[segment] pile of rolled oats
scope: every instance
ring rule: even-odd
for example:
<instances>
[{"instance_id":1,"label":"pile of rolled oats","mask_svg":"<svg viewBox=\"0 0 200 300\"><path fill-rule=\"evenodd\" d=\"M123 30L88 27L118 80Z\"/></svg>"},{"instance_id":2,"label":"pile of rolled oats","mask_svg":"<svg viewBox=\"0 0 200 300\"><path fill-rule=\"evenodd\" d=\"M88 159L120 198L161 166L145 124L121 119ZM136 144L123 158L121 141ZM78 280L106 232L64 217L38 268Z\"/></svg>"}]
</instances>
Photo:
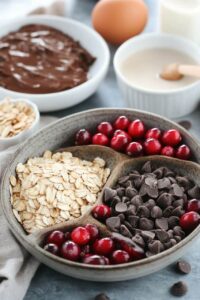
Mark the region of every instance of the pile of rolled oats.
<instances>
[{"instance_id":1,"label":"pile of rolled oats","mask_svg":"<svg viewBox=\"0 0 200 300\"><path fill-rule=\"evenodd\" d=\"M1 102L0 103L0 138L7 138L15 136L21 132L27 129L31 126L35 119L36 118L35 113L32 107L25 102L23 101L12 101L11 99L7 98Z\"/></svg>"},{"instance_id":2,"label":"pile of rolled oats","mask_svg":"<svg viewBox=\"0 0 200 300\"><path fill-rule=\"evenodd\" d=\"M11 200L14 215L23 226L26 231L30 233L36 230L59 223L67 221L79 217L86 212L88 208L96 202L98 196L107 180L111 170L105 167L105 161L99 157L95 158L92 162L73 157L71 152L60 152L53 154L47 150L42 157L30 158L25 164L19 163L16 169L16 177L10 176Z\"/></svg>"}]
</instances>

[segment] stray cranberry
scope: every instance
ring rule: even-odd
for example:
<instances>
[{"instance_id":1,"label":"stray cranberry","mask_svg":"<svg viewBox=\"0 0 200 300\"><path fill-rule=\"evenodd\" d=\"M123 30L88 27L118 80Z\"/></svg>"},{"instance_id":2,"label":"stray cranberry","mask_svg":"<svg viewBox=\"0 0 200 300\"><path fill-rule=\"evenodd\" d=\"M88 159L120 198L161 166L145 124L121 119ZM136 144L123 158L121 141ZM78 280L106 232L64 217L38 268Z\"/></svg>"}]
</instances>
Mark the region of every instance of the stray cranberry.
<instances>
[{"instance_id":1,"label":"stray cranberry","mask_svg":"<svg viewBox=\"0 0 200 300\"><path fill-rule=\"evenodd\" d=\"M120 241L121 247L124 251L125 251L130 255L131 259L136 260L138 260L144 258L145 256L144 250L135 243L132 244L134 245L130 245L124 241Z\"/></svg>"},{"instance_id":2,"label":"stray cranberry","mask_svg":"<svg viewBox=\"0 0 200 300\"><path fill-rule=\"evenodd\" d=\"M200 213L200 200L196 199L191 199L193 200L189 200L187 203L186 207L186 211L188 212L192 211Z\"/></svg>"},{"instance_id":3,"label":"stray cranberry","mask_svg":"<svg viewBox=\"0 0 200 300\"><path fill-rule=\"evenodd\" d=\"M145 152L147 155L155 155L160 154L162 146L161 148L161 146L160 142L158 140L151 138L149 139L148 139L144 142L144 146Z\"/></svg>"},{"instance_id":4,"label":"stray cranberry","mask_svg":"<svg viewBox=\"0 0 200 300\"><path fill-rule=\"evenodd\" d=\"M92 139L92 135L91 134L88 130L84 129L80 129L76 134L75 139L75 144L78 145L86 145L91 144Z\"/></svg>"},{"instance_id":5,"label":"stray cranberry","mask_svg":"<svg viewBox=\"0 0 200 300\"><path fill-rule=\"evenodd\" d=\"M117 151L124 151L128 143L128 139L125 135L119 134L115 136L111 139L111 148L112 148Z\"/></svg>"},{"instance_id":6,"label":"stray cranberry","mask_svg":"<svg viewBox=\"0 0 200 300\"><path fill-rule=\"evenodd\" d=\"M104 146L108 146L109 142L109 141L108 137L104 134L100 133L95 134L92 138L92 144Z\"/></svg>"},{"instance_id":7,"label":"stray cranberry","mask_svg":"<svg viewBox=\"0 0 200 300\"><path fill-rule=\"evenodd\" d=\"M157 128L152 128L150 129L146 132L145 137L147 139L149 138L160 139L161 135L161 130Z\"/></svg>"},{"instance_id":8,"label":"stray cranberry","mask_svg":"<svg viewBox=\"0 0 200 300\"><path fill-rule=\"evenodd\" d=\"M182 139L179 131L174 129L170 129L172 130L165 131L162 137L162 140L165 145L174 146L178 145L180 143L181 139Z\"/></svg>"},{"instance_id":9,"label":"stray cranberry","mask_svg":"<svg viewBox=\"0 0 200 300\"><path fill-rule=\"evenodd\" d=\"M99 235L99 231L96 225L92 224L88 224L84 227L89 231L90 235L91 242L92 241L93 241L97 239Z\"/></svg>"},{"instance_id":10,"label":"stray cranberry","mask_svg":"<svg viewBox=\"0 0 200 300\"><path fill-rule=\"evenodd\" d=\"M116 136L120 134L121 135L125 135L127 137L128 141L129 144L132 140L131 136L126 132L120 129L117 130L116 129L113 136Z\"/></svg>"},{"instance_id":11,"label":"stray cranberry","mask_svg":"<svg viewBox=\"0 0 200 300\"><path fill-rule=\"evenodd\" d=\"M174 157L175 153L174 148L170 146L167 146L163 147L161 151L161 155L162 155L170 157Z\"/></svg>"},{"instance_id":12,"label":"stray cranberry","mask_svg":"<svg viewBox=\"0 0 200 300\"><path fill-rule=\"evenodd\" d=\"M112 135L114 130L113 129L113 125L112 127L111 123L107 122L101 122L98 126L97 128L99 132L104 134L105 135L109 137Z\"/></svg>"},{"instance_id":13,"label":"stray cranberry","mask_svg":"<svg viewBox=\"0 0 200 300\"><path fill-rule=\"evenodd\" d=\"M65 234L61 231L57 230L52 232L51 232L47 239L47 243L50 244L55 244L59 247L64 243L65 239Z\"/></svg>"},{"instance_id":14,"label":"stray cranberry","mask_svg":"<svg viewBox=\"0 0 200 300\"><path fill-rule=\"evenodd\" d=\"M74 242L78 244L79 245L83 245L87 244L90 240L90 234L88 230L86 228L82 227L78 227L74 229L73 230L71 233L71 238L73 241Z\"/></svg>"},{"instance_id":15,"label":"stray cranberry","mask_svg":"<svg viewBox=\"0 0 200 300\"><path fill-rule=\"evenodd\" d=\"M189 230L189 232L193 230L198 226L200 219L200 215L196 212L191 211L186 213L181 216L179 221L180 223L180 227L181 225L182 229L188 232Z\"/></svg>"},{"instance_id":16,"label":"stray cranberry","mask_svg":"<svg viewBox=\"0 0 200 300\"><path fill-rule=\"evenodd\" d=\"M75 243L72 241L67 241L62 245L61 252L61 256L66 259L73 261L78 261L80 257L81 251L80 247Z\"/></svg>"},{"instance_id":17,"label":"stray cranberry","mask_svg":"<svg viewBox=\"0 0 200 300\"><path fill-rule=\"evenodd\" d=\"M137 157L142 155L143 153L143 146L138 142L133 142L129 144L128 145L126 149L126 154L130 156Z\"/></svg>"},{"instance_id":18,"label":"stray cranberry","mask_svg":"<svg viewBox=\"0 0 200 300\"><path fill-rule=\"evenodd\" d=\"M45 250L51 253L51 254L58 255L59 249L57 245L52 243L48 243L50 244L46 244L44 247L44 251Z\"/></svg>"},{"instance_id":19,"label":"stray cranberry","mask_svg":"<svg viewBox=\"0 0 200 300\"><path fill-rule=\"evenodd\" d=\"M126 251L122 250L117 250L113 252L111 256L112 262L115 264L121 264L126 263L130 261L130 256Z\"/></svg>"},{"instance_id":20,"label":"stray cranberry","mask_svg":"<svg viewBox=\"0 0 200 300\"><path fill-rule=\"evenodd\" d=\"M132 121L128 128L128 133L134 138L142 138L144 136L145 132L145 127L142 121L138 119L136 120Z\"/></svg>"},{"instance_id":21,"label":"stray cranberry","mask_svg":"<svg viewBox=\"0 0 200 300\"><path fill-rule=\"evenodd\" d=\"M185 160L189 159L191 155L191 152L188 146L184 145L182 145L177 149L176 153L176 157L180 159Z\"/></svg>"},{"instance_id":22,"label":"stray cranberry","mask_svg":"<svg viewBox=\"0 0 200 300\"><path fill-rule=\"evenodd\" d=\"M93 250L95 254L104 255L109 255L114 249L114 243L112 239L108 237L104 238L103 238L99 240L96 240L93 245Z\"/></svg>"},{"instance_id":23,"label":"stray cranberry","mask_svg":"<svg viewBox=\"0 0 200 300\"><path fill-rule=\"evenodd\" d=\"M83 258L82 262L83 260L83 263L87 264L98 265L106 265L107 263L107 259L106 261L104 256L94 255L87 255Z\"/></svg>"},{"instance_id":24,"label":"stray cranberry","mask_svg":"<svg viewBox=\"0 0 200 300\"><path fill-rule=\"evenodd\" d=\"M99 220L104 220L111 216L111 208L108 206L101 204L103 205L98 205L93 208L92 213L95 218Z\"/></svg>"},{"instance_id":25,"label":"stray cranberry","mask_svg":"<svg viewBox=\"0 0 200 300\"><path fill-rule=\"evenodd\" d=\"M126 130L128 127L130 123L129 119L125 116L120 116L115 120L114 124L114 128L117 129Z\"/></svg>"}]
</instances>

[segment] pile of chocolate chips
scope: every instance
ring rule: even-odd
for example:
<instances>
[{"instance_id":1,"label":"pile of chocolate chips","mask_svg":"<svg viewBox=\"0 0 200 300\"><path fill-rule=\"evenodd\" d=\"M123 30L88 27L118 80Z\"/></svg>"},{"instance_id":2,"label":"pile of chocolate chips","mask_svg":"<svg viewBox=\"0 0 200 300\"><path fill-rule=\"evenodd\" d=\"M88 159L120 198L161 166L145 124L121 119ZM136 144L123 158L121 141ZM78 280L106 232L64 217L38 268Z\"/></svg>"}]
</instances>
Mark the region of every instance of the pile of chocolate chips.
<instances>
[{"instance_id":1,"label":"pile of chocolate chips","mask_svg":"<svg viewBox=\"0 0 200 300\"><path fill-rule=\"evenodd\" d=\"M117 232L131 239L144 249L147 257L157 254L173 246L179 242L185 237L185 233L179 225L179 217L185 213L184 207L188 200L194 198L199 198L200 192L199 187L192 182L187 177L178 175L173 171L166 167L152 168L151 164L148 160L141 169L141 172L134 170L127 175L120 178L114 188L105 188L104 193L104 203L112 208L112 212L111 217L107 218L106 223L107 227L113 232Z\"/></svg>"}]
</instances>

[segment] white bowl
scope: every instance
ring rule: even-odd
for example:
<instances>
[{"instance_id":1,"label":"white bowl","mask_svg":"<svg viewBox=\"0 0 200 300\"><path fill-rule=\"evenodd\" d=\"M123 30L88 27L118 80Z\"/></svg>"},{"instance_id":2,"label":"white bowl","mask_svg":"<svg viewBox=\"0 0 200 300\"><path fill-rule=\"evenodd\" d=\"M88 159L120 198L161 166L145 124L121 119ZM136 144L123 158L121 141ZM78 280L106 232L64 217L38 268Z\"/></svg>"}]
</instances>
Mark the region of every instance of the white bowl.
<instances>
[{"instance_id":1,"label":"white bowl","mask_svg":"<svg viewBox=\"0 0 200 300\"><path fill-rule=\"evenodd\" d=\"M132 38L119 47L114 58L114 68L116 73L118 84L124 99L128 107L140 109L155 113L172 118L180 117L190 113L196 108L200 98L200 81L197 81L185 87L168 91L154 91L141 88L129 83L120 70L120 63L131 54L145 49L160 48L165 48L174 49L182 52L190 56L200 64L200 49L196 44L186 39L167 34L162 34L153 33L149 34L144 34L140 36Z\"/></svg>"},{"instance_id":2,"label":"white bowl","mask_svg":"<svg viewBox=\"0 0 200 300\"><path fill-rule=\"evenodd\" d=\"M10 99L11 102L24 102L31 107L35 113L35 119L31 126L27 129L12 137L5 138L1 138L0 136L0 151L2 151L12 146L18 145L19 144L23 142L39 129L40 118L40 114L36 105L28 100L24 99Z\"/></svg>"},{"instance_id":3,"label":"white bowl","mask_svg":"<svg viewBox=\"0 0 200 300\"><path fill-rule=\"evenodd\" d=\"M4 36L10 32L18 30L22 26L28 24L41 24L53 27L67 34L77 41L96 58L96 60L89 70L88 77L88 81L78 86L68 90L55 93L43 94L33 94L21 93L13 91L0 87L0 98L4 98L6 96L13 98L25 98L29 99L37 105L39 110L42 112L54 111L59 110L73 106L83 101L94 93L105 76L107 72L110 60L110 55L108 47L106 43L101 36L92 29L83 24L82 23L65 18L46 15L42 15L38 16L29 16L14 20L5 26L0 28L0 37Z\"/></svg>"}]
</instances>

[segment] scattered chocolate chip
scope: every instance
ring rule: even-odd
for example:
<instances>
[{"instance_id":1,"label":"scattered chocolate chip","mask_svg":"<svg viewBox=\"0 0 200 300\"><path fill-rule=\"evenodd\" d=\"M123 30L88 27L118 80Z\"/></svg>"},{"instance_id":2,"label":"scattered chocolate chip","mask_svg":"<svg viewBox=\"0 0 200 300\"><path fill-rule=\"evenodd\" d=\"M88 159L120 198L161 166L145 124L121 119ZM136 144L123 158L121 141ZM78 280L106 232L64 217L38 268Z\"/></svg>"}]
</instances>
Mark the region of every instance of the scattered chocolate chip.
<instances>
[{"instance_id":1,"label":"scattered chocolate chip","mask_svg":"<svg viewBox=\"0 0 200 300\"><path fill-rule=\"evenodd\" d=\"M192 127L192 123L188 120L182 120L178 122L178 124L187 130L188 130Z\"/></svg>"},{"instance_id":2,"label":"scattered chocolate chip","mask_svg":"<svg viewBox=\"0 0 200 300\"><path fill-rule=\"evenodd\" d=\"M104 202L106 203L111 200L113 199L113 196L114 198L117 194L116 190L112 189L108 187L105 187L104 192Z\"/></svg>"},{"instance_id":3,"label":"scattered chocolate chip","mask_svg":"<svg viewBox=\"0 0 200 300\"><path fill-rule=\"evenodd\" d=\"M174 235L174 239L178 242L180 242L182 240L181 236Z\"/></svg>"},{"instance_id":4,"label":"scattered chocolate chip","mask_svg":"<svg viewBox=\"0 0 200 300\"><path fill-rule=\"evenodd\" d=\"M179 199L173 202L173 207L178 207L179 206L183 207L184 203L184 200L183 199Z\"/></svg>"},{"instance_id":5,"label":"scattered chocolate chip","mask_svg":"<svg viewBox=\"0 0 200 300\"><path fill-rule=\"evenodd\" d=\"M191 184L190 180L186 177L177 176L176 179L178 184L184 188L185 190L189 190L187 189L191 188Z\"/></svg>"},{"instance_id":6,"label":"scattered chocolate chip","mask_svg":"<svg viewBox=\"0 0 200 300\"><path fill-rule=\"evenodd\" d=\"M123 213L127 211L127 205L125 203L121 202L117 203L115 207L115 211L119 213Z\"/></svg>"},{"instance_id":7,"label":"scattered chocolate chip","mask_svg":"<svg viewBox=\"0 0 200 300\"><path fill-rule=\"evenodd\" d=\"M163 230L159 229L161 230L157 230L156 233L157 238L163 243L168 241L169 240L169 236L167 232Z\"/></svg>"},{"instance_id":8,"label":"scattered chocolate chip","mask_svg":"<svg viewBox=\"0 0 200 300\"><path fill-rule=\"evenodd\" d=\"M180 217L180 216L184 214L185 211L182 209L182 206L180 206L176 207L172 212L172 215Z\"/></svg>"},{"instance_id":9,"label":"scattered chocolate chip","mask_svg":"<svg viewBox=\"0 0 200 300\"><path fill-rule=\"evenodd\" d=\"M161 179L163 177L164 169L165 168L161 167L152 172L157 176L157 179Z\"/></svg>"},{"instance_id":10,"label":"scattered chocolate chip","mask_svg":"<svg viewBox=\"0 0 200 300\"><path fill-rule=\"evenodd\" d=\"M195 186L187 191L188 195L192 198L194 198L199 199L200 197L200 189L196 184Z\"/></svg>"},{"instance_id":11,"label":"scattered chocolate chip","mask_svg":"<svg viewBox=\"0 0 200 300\"><path fill-rule=\"evenodd\" d=\"M172 246L176 245L177 243L178 242L174 239L170 239L171 245Z\"/></svg>"},{"instance_id":12,"label":"scattered chocolate chip","mask_svg":"<svg viewBox=\"0 0 200 300\"><path fill-rule=\"evenodd\" d=\"M138 226L139 216L128 216L128 220L130 224L131 224L133 228L136 228Z\"/></svg>"},{"instance_id":13,"label":"scattered chocolate chip","mask_svg":"<svg viewBox=\"0 0 200 300\"><path fill-rule=\"evenodd\" d=\"M171 287L170 291L173 296L179 297L183 296L187 293L188 289L186 283L182 281L180 281L176 283Z\"/></svg>"},{"instance_id":14,"label":"scattered chocolate chip","mask_svg":"<svg viewBox=\"0 0 200 300\"><path fill-rule=\"evenodd\" d=\"M161 189L165 189L168 188L166 189L170 188L171 184L169 178L161 178L163 179L159 179L158 182L158 189L163 190Z\"/></svg>"},{"instance_id":15,"label":"scattered chocolate chip","mask_svg":"<svg viewBox=\"0 0 200 300\"><path fill-rule=\"evenodd\" d=\"M166 230L167 232L168 228L168 220L165 218L160 218L155 220L155 224L156 228L164 230Z\"/></svg>"},{"instance_id":16,"label":"scattered chocolate chip","mask_svg":"<svg viewBox=\"0 0 200 300\"><path fill-rule=\"evenodd\" d=\"M134 229L131 224L127 221L126 220L123 222L124 224L128 229L132 234L133 229Z\"/></svg>"},{"instance_id":17,"label":"scattered chocolate chip","mask_svg":"<svg viewBox=\"0 0 200 300\"><path fill-rule=\"evenodd\" d=\"M110 300L110 299L106 294L102 293L100 294L99 294L93 299L96 300Z\"/></svg>"},{"instance_id":18,"label":"scattered chocolate chip","mask_svg":"<svg viewBox=\"0 0 200 300\"><path fill-rule=\"evenodd\" d=\"M129 205L129 207L127 211L126 210L126 214L127 216L132 215L136 215L136 207L133 205Z\"/></svg>"},{"instance_id":19,"label":"scattered chocolate chip","mask_svg":"<svg viewBox=\"0 0 200 300\"><path fill-rule=\"evenodd\" d=\"M174 183L173 185L172 183L172 187L171 185L173 192L173 194L178 197L182 197L183 195L183 190L179 185Z\"/></svg>"},{"instance_id":20,"label":"scattered chocolate chip","mask_svg":"<svg viewBox=\"0 0 200 300\"><path fill-rule=\"evenodd\" d=\"M148 201L143 204L148 207L150 209L151 209L156 205L155 200L151 199L148 200Z\"/></svg>"},{"instance_id":21,"label":"scattered chocolate chip","mask_svg":"<svg viewBox=\"0 0 200 300\"><path fill-rule=\"evenodd\" d=\"M167 231L168 234L170 238L173 238L173 230L171 229Z\"/></svg>"},{"instance_id":22,"label":"scattered chocolate chip","mask_svg":"<svg viewBox=\"0 0 200 300\"><path fill-rule=\"evenodd\" d=\"M143 206L139 206L137 213L139 216L139 217L143 217L148 218L150 216L150 212L148 208L146 206L142 205Z\"/></svg>"},{"instance_id":23,"label":"scattered chocolate chip","mask_svg":"<svg viewBox=\"0 0 200 300\"><path fill-rule=\"evenodd\" d=\"M108 228L112 231L116 231L120 228L121 222L120 218L117 216L115 217L111 217L106 219L106 224Z\"/></svg>"},{"instance_id":24,"label":"scattered chocolate chip","mask_svg":"<svg viewBox=\"0 0 200 300\"><path fill-rule=\"evenodd\" d=\"M162 212L161 208L158 206L154 206L151 211L151 217L155 219L157 218L161 218L163 213Z\"/></svg>"},{"instance_id":25,"label":"scattered chocolate chip","mask_svg":"<svg viewBox=\"0 0 200 300\"><path fill-rule=\"evenodd\" d=\"M123 224L120 226L120 233L126 237L132 238L130 237L132 237L132 235L128 228Z\"/></svg>"},{"instance_id":26,"label":"scattered chocolate chip","mask_svg":"<svg viewBox=\"0 0 200 300\"><path fill-rule=\"evenodd\" d=\"M174 209L173 206L170 206L166 208L163 210L163 217L167 217L166 218L171 216L173 209Z\"/></svg>"},{"instance_id":27,"label":"scattered chocolate chip","mask_svg":"<svg viewBox=\"0 0 200 300\"><path fill-rule=\"evenodd\" d=\"M120 187L116 189L117 194L119 197L123 197L125 194L125 188L121 187Z\"/></svg>"},{"instance_id":28,"label":"scattered chocolate chip","mask_svg":"<svg viewBox=\"0 0 200 300\"><path fill-rule=\"evenodd\" d=\"M179 225L179 217L175 216L171 216L168 218L168 222L169 228L173 228L178 225Z\"/></svg>"},{"instance_id":29,"label":"scattered chocolate chip","mask_svg":"<svg viewBox=\"0 0 200 300\"><path fill-rule=\"evenodd\" d=\"M137 195L131 199L131 203L137 207L138 206L143 204L143 201L140 195Z\"/></svg>"},{"instance_id":30,"label":"scattered chocolate chip","mask_svg":"<svg viewBox=\"0 0 200 300\"><path fill-rule=\"evenodd\" d=\"M164 209L170 206L173 200L174 200L172 195L168 193L164 193L160 195L157 200L157 204L162 208Z\"/></svg>"},{"instance_id":31,"label":"scattered chocolate chip","mask_svg":"<svg viewBox=\"0 0 200 300\"><path fill-rule=\"evenodd\" d=\"M129 198L133 198L136 194L137 196L138 191L137 193L137 190L131 187L127 187L125 193L125 195Z\"/></svg>"},{"instance_id":32,"label":"scattered chocolate chip","mask_svg":"<svg viewBox=\"0 0 200 300\"><path fill-rule=\"evenodd\" d=\"M155 237L155 232L149 231L141 231L141 234L145 241L148 242L152 241Z\"/></svg>"},{"instance_id":33,"label":"scattered chocolate chip","mask_svg":"<svg viewBox=\"0 0 200 300\"><path fill-rule=\"evenodd\" d=\"M157 254L161 252L164 248L163 244L159 241L157 240L155 240L153 241L148 244L148 249L149 249L151 253Z\"/></svg>"},{"instance_id":34,"label":"scattered chocolate chip","mask_svg":"<svg viewBox=\"0 0 200 300\"><path fill-rule=\"evenodd\" d=\"M181 260L177 262L176 267L179 272L185 274L189 274L191 271L191 265L187 262L185 260Z\"/></svg>"},{"instance_id":35,"label":"scattered chocolate chip","mask_svg":"<svg viewBox=\"0 0 200 300\"><path fill-rule=\"evenodd\" d=\"M154 225L153 221L146 218L140 218L139 221L139 228L143 230L152 230L154 226Z\"/></svg>"},{"instance_id":36,"label":"scattered chocolate chip","mask_svg":"<svg viewBox=\"0 0 200 300\"><path fill-rule=\"evenodd\" d=\"M174 234L181 237L182 238L186 237L185 236L185 233L184 232L180 226L175 226L173 229Z\"/></svg>"},{"instance_id":37,"label":"scattered chocolate chip","mask_svg":"<svg viewBox=\"0 0 200 300\"><path fill-rule=\"evenodd\" d=\"M133 238L132 236L132 241L134 242L143 248L145 247L145 243L144 240L140 234L136 234Z\"/></svg>"}]
</instances>

